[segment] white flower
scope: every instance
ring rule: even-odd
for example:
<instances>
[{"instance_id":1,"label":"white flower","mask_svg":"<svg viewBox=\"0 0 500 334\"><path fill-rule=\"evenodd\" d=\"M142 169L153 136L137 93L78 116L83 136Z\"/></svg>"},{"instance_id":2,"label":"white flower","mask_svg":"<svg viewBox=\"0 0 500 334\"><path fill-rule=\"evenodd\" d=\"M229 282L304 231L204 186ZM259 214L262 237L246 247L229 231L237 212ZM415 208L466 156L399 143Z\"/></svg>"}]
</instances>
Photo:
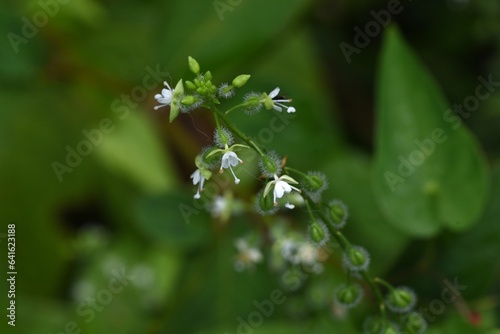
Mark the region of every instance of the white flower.
<instances>
[{"instance_id":1,"label":"white flower","mask_svg":"<svg viewBox=\"0 0 500 334\"><path fill-rule=\"evenodd\" d=\"M300 262L297 257L298 243L288 237L281 242L281 254L283 258L293 264L297 264Z\"/></svg>"},{"instance_id":2,"label":"white flower","mask_svg":"<svg viewBox=\"0 0 500 334\"><path fill-rule=\"evenodd\" d=\"M301 192L301 190L289 184L297 184L299 183L289 176L283 175L279 178L275 173L274 180L269 182L266 186L264 192L264 196L268 196L267 195L274 184L273 196L273 200L275 207L277 204L277 199L282 198L286 194L290 193L293 189L298 192ZM294 205L290 204L287 199L286 207L291 209L294 208Z\"/></svg>"},{"instance_id":3,"label":"white flower","mask_svg":"<svg viewBox=\"0 0 500 334\"><path fill-rule=\"evenodd\" d=\"M254 264L258 263L262 261L263 257L259 249L255 247L250 247L246 240L240 238L236 240L235 245L238 250L238 255L236 256L236 260L234 265L236 271L242 271L246 268L253 268Z\"/></svg>"},{"instance_id":4,"label":"white flower","mask_svg":"<svg viewBox=\"0 0 500 334\"><path fill-rule=\"evenodd\" d=\"M286 108L287 112L289 113L293 113L297 110L295 108L290 106L286 106L283 102L289 103L293 101L290 99L280 99L279 96L276 100L275 97L279 94L280 88L278 87L271 92L267 95L272 99L273 105L273 109L280 112L282 111L282 108Z\"/></svg>"},{"instance_id":5,"label":"white flower","mask_svg":"<svg viewBox=\"0 0 500 334\"><path fill-rule=\"evenodd\" d=\"M198 169L189 177L193 179L193 185L199 184L198 189L195 195L194 196L195 199L199 199L201 197L200 195L200 191L203 191L203 186L205 179L200 170L201 169Z\"/></svg>"},{"instance_id":6,"label":"white flower","mask_svg":"<svg viewBox=\"0 0 500 334\"><path fill-rule=\"evenodd\" d=\"M166 88L162 89L161 94L157 94L156 93L155 98L160 104L159 106L155 106L154 109L156 110L160 108L165 106L169 106L171 104L173 95L173 90L165 80L163 84L169 88L167 90Z\"/></svg>"},{"instance_id":7,"label":"white flower","mask_svg":"<svg viewBox=\"0 0 500 334\"><path fill-rule=\"evenodd\" d=\"M300 262L307 265L314 265L317 261L318 253L318 249L309 243L308 242L304 242L299 247L297 252L297 256Z\"/></svg>"},{"instance_id":8,"label":"white flower","mask_svg":"<svg viewBox=\"0 0 500 334\"><path fill-rule=\"evenodd\" d=\"M235 179L235 184L239 184L240 180L236 176L232 168L232 167L236 166L240 163L244 163L243 162L237 155L237 154L232 151L228 151L223 154L222 159L220 171L222 173L224 168L225 169L229 168L231 172Z\"/></svg>"}]
</instances>

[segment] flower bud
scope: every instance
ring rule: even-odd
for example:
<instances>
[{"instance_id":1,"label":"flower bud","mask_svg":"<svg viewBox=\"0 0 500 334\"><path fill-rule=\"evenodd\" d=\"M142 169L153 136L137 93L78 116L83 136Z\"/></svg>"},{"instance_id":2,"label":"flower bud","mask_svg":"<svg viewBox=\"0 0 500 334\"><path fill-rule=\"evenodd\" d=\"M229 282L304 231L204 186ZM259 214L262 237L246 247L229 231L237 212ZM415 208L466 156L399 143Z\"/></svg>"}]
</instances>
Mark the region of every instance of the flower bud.
<instances>
[{"instance_id":1,"label":"flower bud","mask_svg":"<svg viewBox=\"0 0 500 334\"><path fill-rule=\"evenodd\" d=\"M262 107L261 97L257 94L252 92L247 94L246 94L244 98L244 102L242 106L244 109L246 114L249 115L254 115L259 112Z\"/></svg>"},{"instance_id":2,"label":"flower bud","mask_svg":"<svg viewBox=\"0 0 500 334\"><path fill-rule=\"evenodd\" d=\"M188 89L193 90L195 90L197 88L195 84L191 81L185 81L185 85Z\"/></svg>"},{"instance_id":3,"label":"flower bud","mask_svg":"<svg viewBox=\"0 0 500 334\"><path fill-rule=\"evenodd\" d=\"M302 188L311 199L316 203L320 201L322 192L328 187L328 183L326 177L323 173L315 171L309 171L307 176L301 180L301 184Z\"/></svg>"},{"instance_id":4,"label":"flower bud","mask_svg":"<svg viewBox=\"0 0 500 334\"><path fill-rule=\"evenodd\" d=\"M404 324L403 328L405 333L414 334L419 334L424 333L427 328L427 322L421 314L417 312L412 312L405 316L404 320Z\"/></svg>"},{"instance_id":5,"label":"flower bud","mask_svg":"<svg viewBox=\"0 0 500 334\"><path fill-rule=\"evenodd\" d=\"M188 57L188 61L189 69L196 75L198 75L200 72L200 67L198 63L195 59L190 56Z\"/></svg>"},{"instance_id":6,"label":"flower bud","mask_svg":"<svg viewBox=\"0 0 500 334\"><path fill-rule=\"evenodd\" d=\"M220 85L218 89L218 96L219 96L226 99L231 97L234 96L235 92L234 87L225 83L224 83Z\"/></svg>"},{"instance_id":7,"label":"flower bud","mask_svg":"<svg viewBox=\"0 0 500 334\"><path fill-rule=\"evenodd\" d=\"M367 270L370 260L369 254L365 249L360 246L352 246L343 253L343 260L344 266L348 269L352 271L358 271Z\"/></svg>"},{"instance_id":8,"label":"flower bud","mask_svg":"<svg viewBox=\"0 0 500 334\"><path fill-rule=\"evenodd\" d=\"M310 242L314 244L316 246L321 247L325 245L328 241L330 239L330 235L327 227L323 222L319 221L316 221L310 224L308 228L308 234Z\"/></svg>"},{"instance_id":9,"label":"flower bud","mask_svg":"<svg viewBox=\"0 0 500 334\"><path fill-rule=\"evenodd\" d=\"M354 307L358 305L363 295L363 291L360 286L356 283L351 283L347 284L342 284L335 290L334 297L335 302L341 305L345 308L349 309Z\"/></svg>"},{"instance_id":10,"label":"flower bud","mask_svg":"<svg viewBox=\"0 0 500 334\"><path fill-rule=\"evenodd\" d=\"M246 74L244 74L237 76L234 80L233 78L232 85L235 87L240 88L245 85L251 76Z\"/></svg>"},{"instance_id":11,"label":"flower bud","mask_svg":"<svg viewBox=\"0 0 500 334\"><path fill-rule=\"evenodd\" d=\"M401 332L398 325L379 316L375 316L366 319L363 325L363 333L370 334L400 334Z\"/></svg>"},{"instance_id":12,"label":"flower bud","mask_svg":"<svg viewBox=\"0 0 500 334\"><path fill-rule=\"evenodd\" d=\"M281 164L281 160L279 156L278 156L276 152L272 151L261 157L261 158L259 162L259 166L262 173L266 178L271 178L275 175L279 175L280 174L282 169Z\"/></svg>"},{"instance_id":13,"label":"flower bud","mask_svg":"<svg viewBox=\"0 0 500 334\"><path fill-rule=\"evenodd\" d=\"M204 78L206 82L210 82L211 84L212 76L212 75L210 71L208 71L204 74Z\"/></svg>"},{"instance_id":14,"label":"flower bud","mask_svg":"<svg viewBox=\"0 0 500 334\"><path fill-rule=\"evenodd\" d=\"M182 98L181 103L182 104L188 106L189 106L195 103L196 101L195 97L191 95L189 95Z\"/></svg>"},{"instance_id":15,"label":"flower bud","mask_svg":"<svg viewBox=\"0 0 500 334\"><path fill-rule=\"evenodd\" d=\"M348 218L348 209L347 207L342 201L338 200L334 200L329 203L329 207L328 214L330 218L330 225L335 228L339 229L345 226L347 218Z\"/></svg>"},{"instance_id":16,"label":"flower bud","mask_svg":"<svg viewBox=\"0 0 500 334\"><path fill-rule=\"evenodd\" d=\"M386 300L386 304L388 308L392 311L396 313L405 313L409 311L413 308L416 303L416 296L412 289L405 286L392 289L388 294Z\"/></svg>"},{"instance_id":17,"label":"flower bud","mask_svg":"<svg viewBox=\"0 0 500 334\"><path fill-rule=\"evenodd\" d=\"M383 329L385 328L385 324L386 322L382 317L378 316L373 316L368 318L364 321L363 328L363 333L372 334L378 334L382 333Z\"/></svg>"},{"instance_id":18,"label":"flower bud","mask_svg":"<svg viewBox=\"0 0 500 334\"><path fill-rule=\"evenodd\" d=\"M221 147L219 148L224 148L232 145L234 141L233 136L233 135L228 129L224 127L220 127L215 130L214 135L214 140L217 146Z\"/></svg>"},{"instance_id":19,"label":"flower bud","mask_svg":"<svg viewBox=\"0 0 500 334\"><path fill-rule=\"evenodd\" d=\"M255 206L256 211L260 214L264 216L268 215L272 215L278 211L278 207L275 206L273 200L272 196L264 196L264 193L262 189L257 195L256 197Z\"/></svg>"}]
</instances>

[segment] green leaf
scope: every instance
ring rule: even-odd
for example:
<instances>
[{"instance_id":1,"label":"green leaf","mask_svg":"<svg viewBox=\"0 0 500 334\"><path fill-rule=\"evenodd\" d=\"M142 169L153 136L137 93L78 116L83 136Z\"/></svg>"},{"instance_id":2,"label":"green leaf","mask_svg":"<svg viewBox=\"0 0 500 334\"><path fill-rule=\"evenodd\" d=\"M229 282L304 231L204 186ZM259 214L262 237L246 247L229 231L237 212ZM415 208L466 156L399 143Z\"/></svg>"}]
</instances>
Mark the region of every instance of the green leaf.
<instances>
[{"instance_id":1,"label":"green leaf","mask_svg":"<svg viewBox=\"0 0 500 334\"><path fill-rule=\"evenodd\" d=\"M349 210L349 217L345 229L345 233L350 236L351 242L362 245L371 253L371 268L376 275L388 270L397 260L409 242L409 238L403 234L386 220L380 211L373 194L370 190L370 160L367 156L353 150L345 154L333 156L323 170L328 171L330 186L325 195L325 199L340 199L346 204Z\"/></svg>"},{"instance_id":2,"label":"green leaf","mask_svg":"<svg viewBox=\"0 0 500 334\"><path fill-rule=\"evenodd\" d=\"M372 177L372 185L379 205L391 223L407 234L421 237L435 235L444 227L454 230L464 230L476 221L484 208L487 192L488 177L484 159L473 136L461 123L460 119L452 113L437 84L406 44L395 27L390 27L385 37L379 70L377 100L378 119L376 141L376 154Z\"/></svg>"},{"instance_id":3,"label":"green leaf","mask_svg":"<svg viewBox=\"0 0 500 334\"><path fill-rule=\"evenodd\" d=\"M171 167L167 162L159 140L155 135L153 129L144 117L136 113L130 113L128 117L122 120L117 120L110 128L110 132L96 150L98 157L108 169L134 182L142 188L147 191L155 192L164 191L169 188L174 184L173 173Z\"/></svg>"},{"instance_id":4,"label":"green leaf","mask_svg":"<svg viewBox=\"0 0 500 334\"><path fill-rule=\"evenodd\" d=\"M171 193L167 194L145 197L139 200L136 207L136 212L139 228L145 232L145 234L155 240L161 241L172 247L187 248L193 247L209 239L208 230L210 219L208 219L203 200L194 200L191 194L189 195L182 193Z\"/></svg>"},{"instance_id":5,"label":"green leaf","mask_svg":"<svg viewBox=\"0 0 500 334\"><path fill-rule=\"evenodd\" d=\"M500 244L497 239L500 234L500 224L498 224L498 217L500 217L500 163L492 171L492 190L490 198L484 214L477 225L472 229L466 233L449 237L447 241L442 244L442 248L440 252L439 267L450 277L459 277L463 283L469 287L464 292L464 296L470 296L471 298L489 293L495 284L500 267L498 260L498 254L500 254Z\"/></svg>"}]
</instances>

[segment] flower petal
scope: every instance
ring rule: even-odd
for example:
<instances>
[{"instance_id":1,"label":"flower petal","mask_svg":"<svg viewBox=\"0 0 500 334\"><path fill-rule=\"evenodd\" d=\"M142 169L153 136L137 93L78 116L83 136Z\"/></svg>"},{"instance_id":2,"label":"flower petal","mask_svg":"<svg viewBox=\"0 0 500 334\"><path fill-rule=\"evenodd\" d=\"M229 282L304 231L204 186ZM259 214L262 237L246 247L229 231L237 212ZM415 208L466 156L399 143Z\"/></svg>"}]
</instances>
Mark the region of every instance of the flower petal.
<instances>
[{"instance_id":1,"label":"flower petal","mask_svg":"<svg viewBox=\"0 0 500 334\"><path fill-rule=\"evenodd\" d=\"M277 87L275 89L268 94L268 96L272 98L276 97L279 93L280 89L281 88Z\"/></svg>"}]
</instances>

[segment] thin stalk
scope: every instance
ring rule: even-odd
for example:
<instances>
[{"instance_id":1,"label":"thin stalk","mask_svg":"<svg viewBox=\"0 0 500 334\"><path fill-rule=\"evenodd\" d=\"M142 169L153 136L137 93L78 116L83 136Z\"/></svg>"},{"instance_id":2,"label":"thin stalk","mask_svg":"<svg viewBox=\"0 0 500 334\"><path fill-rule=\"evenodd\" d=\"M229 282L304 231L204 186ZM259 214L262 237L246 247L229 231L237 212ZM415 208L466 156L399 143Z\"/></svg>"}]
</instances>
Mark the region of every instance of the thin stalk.
<instances>
[{"instance_id":1,"label":"thin stalk","mask_svg":"<svg viewBox=\"0 0 500 334\"><path fill-rule=\"evenodd\" d=\"M261 156L265 156L264 150L261 148L249 137L235 126L233 124L226 116L225 114L219 111L213 107L213 109L214 115L218 116L232 132L233 132L251 147Z\"/></svg>"}]
</instances>

